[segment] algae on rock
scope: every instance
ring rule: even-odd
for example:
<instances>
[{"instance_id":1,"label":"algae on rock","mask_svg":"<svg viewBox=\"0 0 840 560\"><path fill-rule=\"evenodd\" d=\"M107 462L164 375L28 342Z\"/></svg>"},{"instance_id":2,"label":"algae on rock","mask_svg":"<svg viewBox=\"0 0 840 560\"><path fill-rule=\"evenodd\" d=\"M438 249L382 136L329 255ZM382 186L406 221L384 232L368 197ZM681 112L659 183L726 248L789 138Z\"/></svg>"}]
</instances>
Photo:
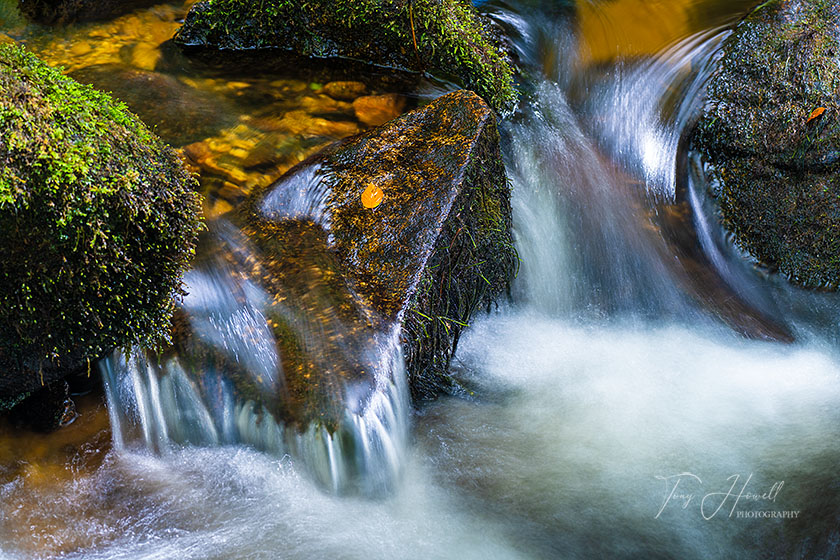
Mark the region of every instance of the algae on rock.
<instances>
[{"instance_id":1,"label":"algae on rock","mask_svg":"<svg viewBox=\"0 0 840 560\"><path fill-rule=\"evenodd\" d=\"M136 343L156 344L167 336L174 299L181 286L181 275L189 263L201 223L194 181L172 149L161 141L121 103L52 69L22 48L7 44L0 46L0 301L0 401L13 404L17 396L65 375L114 349Z\"/></svg>"},{"instance_id":2,"label":"algae on rock","mask_svg":"<svg viewBox=\"0 0 840 560\"><path fill-rule=\"evenodd\" d=\"M742 21L722 46L722 55L708 85L708 101L694 134L693 145L711 165L712 191L718 202L724 224L734 235L737 243L763 264L782 273L801 286L837 288L840 283L840 160L840 6L830 0L773 0L762 4Z\"/></svg>"},{"instance_id":3,"label":"algae on rock","mask_svg":"<svg viewBox=\"0 0 840 560\"><path fill-rule=\"evenodd\" d=\"M470 3L464 0L317 0L306 2L298 0L268 0L262 3L243 0L202 0L189 11L183 27L176 33L175 42L183 46L233 50L282 49L307 57L352 59L380 66L455 78L480 95L496 110L505 113L512 111L517 100L511 63L489 23L479 16Z\"/></svg>"}]
</instances>

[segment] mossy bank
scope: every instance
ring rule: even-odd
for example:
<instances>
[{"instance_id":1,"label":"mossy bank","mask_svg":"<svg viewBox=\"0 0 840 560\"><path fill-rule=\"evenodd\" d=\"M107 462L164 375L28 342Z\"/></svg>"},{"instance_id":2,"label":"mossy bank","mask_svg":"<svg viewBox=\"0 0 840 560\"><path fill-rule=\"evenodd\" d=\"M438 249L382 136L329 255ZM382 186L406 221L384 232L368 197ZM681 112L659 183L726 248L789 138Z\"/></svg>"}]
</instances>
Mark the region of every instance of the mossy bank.
<instances>
[{"instance_id":1,"label":"mossy bank","mask_svg":"<svg viewBox=\"0 0 840 560\"><path fill-rule=\"evenodd\" d=\"M0 283L0 408L14 403L19 396L88 363L116 347L138 343L154 345L167 335L173 303L181 284L181 276L190 261L201 222L194 181L171 148L165 144L120 103L61 74L18 46L7 44L0 48Z\"/></svg>"},{"instance_id":2,"label":"mossy bank","mask_svg":"<svg viewBox=\"0 0 840 560\"><path fill-rule=\"evenodd\" d=\"M840 146L840 9L834 0L774 0L762 4L740 23L723 44L721 56L708 85L708 102L696 129L692 144L711 165L712 194L716 197L724 225L734 234L736 242L767 268L781 272L800 285L836 289L840 283Z\"/></svg>"},{"instance_id":3,"label":"mossy bank","mask_svg":"<svg viewBox=\"0 0 840 560\"><path fill-rule=\"evenodd\" d=\"M309 57L354 59L380 66L430 74L445 78L452 78L481 95L495 110L505 113L512 111L517 100L511 63L489 22L477 14L470 3L460 0L370 0L350 1L317 0L306 2L298 0L267 0L263 2L244 0L204 0L193 6L174 41L183 46L233 50L280 49Z\"/></svg>"}]
</instances>

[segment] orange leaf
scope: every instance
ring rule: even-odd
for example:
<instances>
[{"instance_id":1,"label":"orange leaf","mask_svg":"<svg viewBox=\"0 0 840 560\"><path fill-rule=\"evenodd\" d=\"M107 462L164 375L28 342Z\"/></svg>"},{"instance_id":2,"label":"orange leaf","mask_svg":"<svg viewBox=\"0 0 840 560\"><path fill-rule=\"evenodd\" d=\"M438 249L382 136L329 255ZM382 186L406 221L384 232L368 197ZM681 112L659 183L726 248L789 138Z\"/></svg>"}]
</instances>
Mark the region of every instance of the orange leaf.
<instances>
[{"instance_id":1,"label":"orange leaf","mask_svg":"<svg viewBox=\"0 0 840 560\"><path fill-rule=\"evenodd\" d=\"M826 111L826 107L818 107L812 111L806 122L806 124L810 123L810 122L819 117Z\"/></svg>"},{"instance_id":2,"label":"orange leaf","mask_svg":"<svg viewBox=\"0 0 840 560\"><path fill-rule=\"evenodd\" d=\"M365 208L372 209L380 205L383 199L384 195L383 191L375 185L369 185L364 191L361 197L362 203Z\"/></svg>"}]
</instances>

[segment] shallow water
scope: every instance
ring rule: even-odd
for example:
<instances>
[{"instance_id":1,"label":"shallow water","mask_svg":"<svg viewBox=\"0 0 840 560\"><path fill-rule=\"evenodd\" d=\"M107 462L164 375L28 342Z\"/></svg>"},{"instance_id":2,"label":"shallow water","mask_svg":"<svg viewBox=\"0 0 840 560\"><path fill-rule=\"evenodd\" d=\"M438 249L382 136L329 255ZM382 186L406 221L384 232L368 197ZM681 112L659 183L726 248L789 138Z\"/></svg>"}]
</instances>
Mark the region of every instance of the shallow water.
<instances>
[{"instance_id":1,"label":"shallow water","mask_svg":"<svg viewBox=\"0 0 840 560\"><path fill-rule=\"evenodd\" d=\"M401 476L391 496L375 500L325 495L294 456L270 456L242 446L176 448L160 457L128 450L117 452L101 441L105 410L94 406L67 430L100 426L78 437L87 451L60 454L72 430L47 441L26 437L27 449L6 432L0 473L0 557L17 558L640 558L837 557L840 538L840 482L837 478L840 387L837 296L801 292L752 265L719 229L699 174L679 169L677 158L678 137L698 105L708 63L728 24L742 16L750 2L581 1L576 13L557 4L511 1L481 3L508 30L528 74L522 111L502 127L504 155L513 184L517 246L523 261L513 303L490 316L477 319L461 340L453 368L466 389L461 397L444 397L414 413ZM280 106L319 95L304 82L273 101L276 119L298 109ZM235 89L226 79L190 76L211 90ZM41 41L65 41L68 53L78 39L71 29L66 37L42 36ZM780 332L791 333L793 344L745 338L767 339ZM234 177L247 156L225 162ZM249 126L243 108L235 126ZM314 142L315 133L290 134Z\"/></svg>"}]
</instances>

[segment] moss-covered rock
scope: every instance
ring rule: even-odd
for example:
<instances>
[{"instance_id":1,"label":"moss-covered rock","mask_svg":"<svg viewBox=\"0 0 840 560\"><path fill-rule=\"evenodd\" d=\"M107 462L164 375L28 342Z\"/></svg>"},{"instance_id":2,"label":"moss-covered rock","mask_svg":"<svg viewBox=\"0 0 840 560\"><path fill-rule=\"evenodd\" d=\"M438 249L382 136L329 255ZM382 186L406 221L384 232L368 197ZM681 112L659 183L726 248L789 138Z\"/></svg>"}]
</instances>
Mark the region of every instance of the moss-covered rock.
<instances>
[{"instance_id":1,"label":"moss-covered rock","mask_svg":"<svg viewBox=\"0 0 840 560\"><path fill-rule=\"evenodd\" d=\"M725 226L733 233L738 244L765 265L786 275L793 281L804 286L838 288L840 280L840 140L840 6L830 0L772 0L757 7L723 43L721 56L709 83L707 104L697 127L692 143L711 165L712 193L717 199Z\"/></svg>"},{"instance_id":2,"label":"moss-covered rock","mask_svg":"<svg viewBox=\"0 0 840 560\"><path fill-rule=\"evenodd\" d=\"M309 57L361 60L374 65L417 72L427 71L436 76L455 79L480 95L497 111L510 112L517 101L511 64L490 27L465 0L369 0L349 1L319 0L304 2L297 0L268 0L264 2L245 0L204 0L192 7L174 42L186 47L205 47L230 50L281 49Z\"/></svg>"},{"instance_id":3,"label":"moss-covered rock","mask_svg":"<svg viewBox=\"0 0 840 560\"><path fill-rule=\"evenodd\" d=\"M195 183L174 152L122 105L107 95L75 82L16 45L1 45L0 52L0 267L0 402L13 403L19 395L67 374L115 347L136 343L155 344L166 336L175 293L180 289L181 275L191 257L200 222Z\"/></svg>"},{"instance_id":4,"label":"moss-covered rock","mask_svg":"<svg viewBox=\"0 0 840 560\"><path fill-rule=\"evenodd\" d=\"M402 325L402 340L412 392L416 398L430 397L453 386L447 369L460 332L478 309L485 309L506 292L517 262L512 244L510 194L499 149L499 138L492 110L476 95L462 89L380 127L334 145L291 170L279 182L253 196L231 219L237 227L213 226L197 272L195 299L188 297L177 323L174 351L209 395L219 383L205 374L224 370L241 403L250 400L264 406L282 422L305 429L315 421L334 431L348 410L358 410L379 381L373 373L381 368L383 345ZM263 320L273 332L283 380L240 356L271 353L256 350ZM381 205L365 208L361 195L373 184L383 192ZM228 335L232 324L251 326L239 329L236 343ZM251 285L266 295L257 298Z\"/></svg>"},{"instance_id":5,"label":"moss-covered rock","mask_svg":"<svg viewBox=\"0 0 840 560\"><path fill-rule=\"evenodd\" d=\"M18 0L20 10L28 17L34 21L46 24L64 24L73 22L103 20L112 18L138 8L160 3L159 0Z\"/></svg>"}]
</instances>

